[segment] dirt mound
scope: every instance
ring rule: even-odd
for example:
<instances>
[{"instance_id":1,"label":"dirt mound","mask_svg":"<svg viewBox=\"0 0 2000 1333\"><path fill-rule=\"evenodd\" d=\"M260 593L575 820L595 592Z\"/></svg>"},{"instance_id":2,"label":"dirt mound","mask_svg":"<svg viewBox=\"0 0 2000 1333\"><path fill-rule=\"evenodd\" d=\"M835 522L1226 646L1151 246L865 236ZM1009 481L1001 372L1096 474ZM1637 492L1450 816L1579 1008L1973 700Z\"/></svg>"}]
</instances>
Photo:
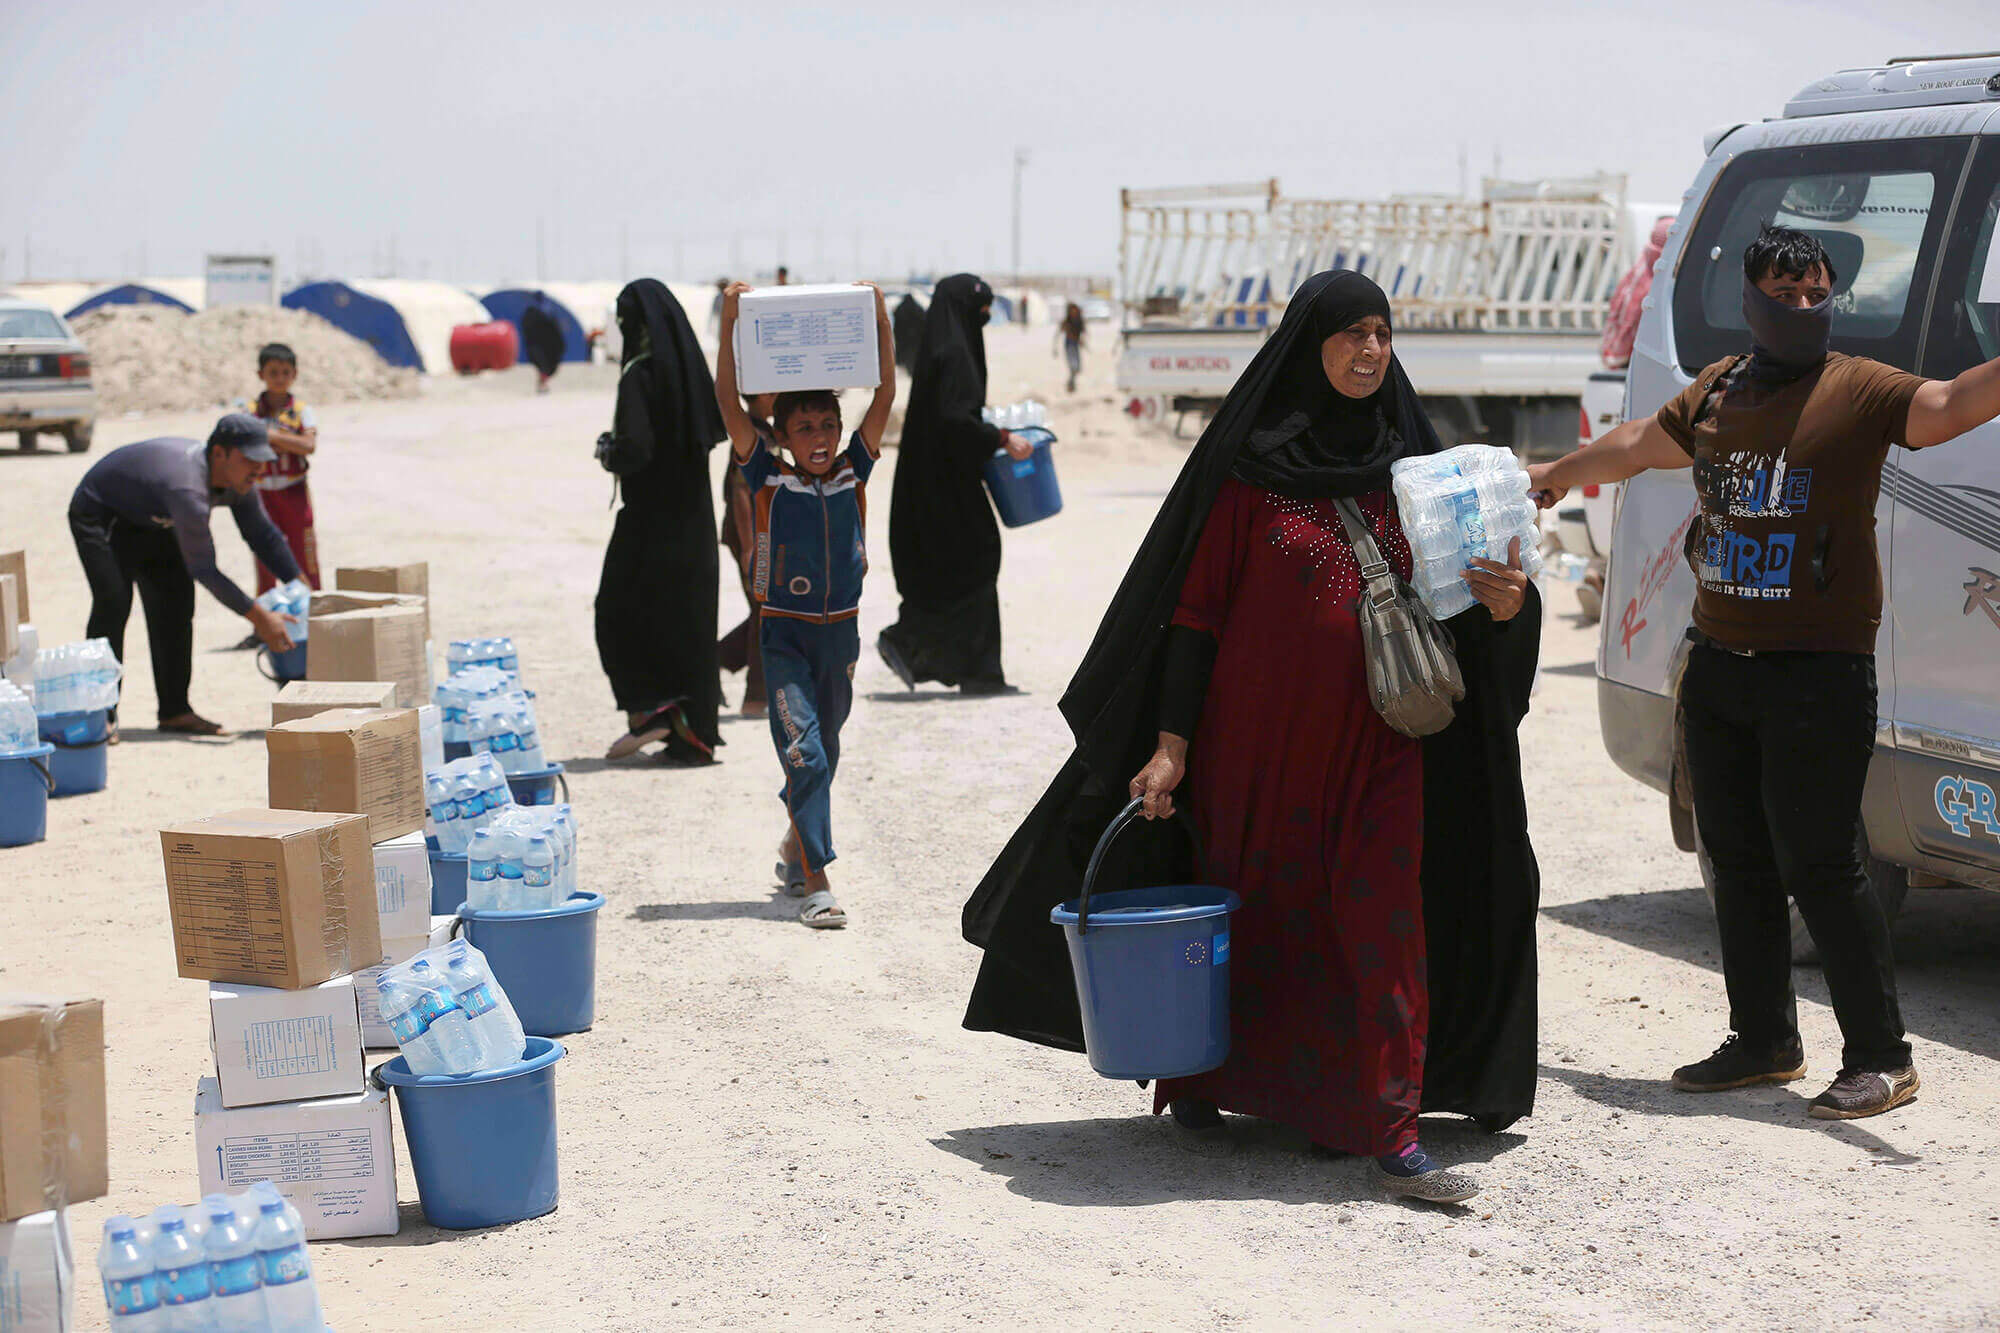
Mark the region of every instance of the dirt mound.
<instances>
[{"instance_id":1,"label":"dirt mound","mask_svg":"<svg viewBox=\"0 0 2000 1333\"><path fill-rule=\"evenodd\" d=\"M100 413L202 409L251 397L257 392L256 353L263 344L280 341L292 347L299 359L298 397L306 403L413 396L418 392L416 373L386 365L371 347L312 314L277 307L231 306L191 315L155 306L106 306L70 321L90 350Z\"/></svg>"}]
</instances>

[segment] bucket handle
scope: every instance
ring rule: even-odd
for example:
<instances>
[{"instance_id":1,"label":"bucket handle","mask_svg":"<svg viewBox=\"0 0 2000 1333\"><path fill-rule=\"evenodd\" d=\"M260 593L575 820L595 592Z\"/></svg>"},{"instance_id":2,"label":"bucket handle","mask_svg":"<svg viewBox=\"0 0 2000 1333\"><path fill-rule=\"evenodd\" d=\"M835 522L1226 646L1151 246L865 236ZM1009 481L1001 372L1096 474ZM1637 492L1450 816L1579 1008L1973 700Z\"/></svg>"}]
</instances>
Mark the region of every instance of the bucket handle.
<instances>
[{"instance_id":1,"label":"bucket handle","mask_svg":"<svg viewBox=\"0 0 2000 1333\"><path fill-rule=\"evenodd\" d=\"M1115 817L1097 843L1087 864L1079 901L1077 927L1079 936L1087 932L1089 901L1100 866L1112 843L1122 831L1142 816L1145 800L1136 797ZM1199 831L1184 808L1177 805L1172 817L1187 834L1199 865L1203 852Z\"/></svg>"},{"instance_id":2,"label":"bucket handle","mask_svg":"<svg viewBox=\"0 0 2000 1333\"><path fill-rule=\"evenodd\" d=\"M27 756L27 761L38 773L44 782L50 795L54 794L56 783L50 764L44 757Z\"/></svg>"},{"instance_id":3,"label":"bucket handle","mask_svg":"<svg viewBox=\"0 0 2000 1333\"><path fill-rule=\"evenodd\" d=\"M272 653L268 647L260 646L256 652L254 660L258 670L265 678L273 683L280 683L275 668L272 664Z\"/></svg>"},{"instance_id":4,"label":"bucket handle","mask_svg":"<svg viewBox=\"0 0 2000 1333\"><path fill-rule=\"evenodd\" d=\"M388 1089L386 1084L382 1081L380 1075L382 1070L389 1061L385 1060L372 1067L368 1072L366 1080L368 1086L373 1090L386 1093Z\"/></svg>"}]
</instances>

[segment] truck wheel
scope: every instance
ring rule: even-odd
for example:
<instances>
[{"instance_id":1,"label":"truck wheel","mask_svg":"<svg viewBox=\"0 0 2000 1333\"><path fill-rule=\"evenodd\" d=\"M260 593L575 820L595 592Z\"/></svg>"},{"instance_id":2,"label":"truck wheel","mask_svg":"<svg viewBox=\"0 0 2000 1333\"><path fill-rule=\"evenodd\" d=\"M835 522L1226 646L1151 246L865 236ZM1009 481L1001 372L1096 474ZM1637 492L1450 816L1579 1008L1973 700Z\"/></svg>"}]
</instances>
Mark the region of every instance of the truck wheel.
<instances>
[{"instance_id":1,"label":"truck wheel","mask_svg":"<svg viewBox=\"0 0 2000 1333\"><path fill-rule=\"evenodd\" d=\"M87 452L91 447L93 435L93 426L89 424L73 424L62 429L62 434L69 452L73 454Z\"/></svg>"},{"instance_id":2,"label":"truck wheel","mask_svg":"<svg viewBox=\"0 0 2000 1333\"><path fill-rule=\"evenodd\" d=\"M38 432L33 430L21 430L17 435L20 451L24 453L32 453L37 451L38 447L37 438Z\"/></svg>"},{"instance_id":3,"label":"truck wheel","mask_svg":"<svg viewBox=\"0 0 2000 1333\"><path fill-rule=\"evenodd\" d=\"M1892 926L1909 891L1907 873L1901 867L1866 854L1862 865L1887 921ZM1789 904L1791 932L1791 960L1795 966L1817 964L1819 960L1816 946L1795 904ZM1695 852L1705 891L1713 910L1715 894L1714 869L1696 827Z\"/></svg>"}]
</instances>

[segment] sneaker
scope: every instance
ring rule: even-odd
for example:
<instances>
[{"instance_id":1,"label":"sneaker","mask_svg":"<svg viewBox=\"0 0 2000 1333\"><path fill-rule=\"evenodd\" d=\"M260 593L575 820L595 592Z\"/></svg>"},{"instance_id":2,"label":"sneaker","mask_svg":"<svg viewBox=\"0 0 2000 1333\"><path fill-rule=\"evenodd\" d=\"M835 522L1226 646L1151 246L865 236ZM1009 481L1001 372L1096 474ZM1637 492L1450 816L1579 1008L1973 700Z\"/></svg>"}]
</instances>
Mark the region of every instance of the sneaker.
<instances>
[{"instance_id":1,"label":"sneaker","mask_svg":"<svg viewBox=\"0 0 2000 1333\"><path fill-rule=\"evenodd\" d=\"M1378 1158L1376 1168L1378 1182L1387 1193L1422 1202L1441 1204L1455 1204L1467 1201L1479 1194L1479 1186L1470 1176L1438 1167L1420 1148L1414 1148L1401 1155L1400 1163L1406 1170L1392 1171Z\"/></svg>"},{"instance_id":2,"label":"sneaker","mask_svg":"<svg viewBox=\"0 0 2000 1333\"><path fill-rule=\"evenodd\" d=\"M1802 1047L1796 1038L1775 1049L1752 1047L1737 1034L1731 1034L1708 1059L1674 1070L1671 1082L1676 1090L1688 1092L1712 1092L1758 1085L1785 1083L1803 1078L1806 1070Z\"/></svg>"},{"instance_id":3,"label":"sneaker","mask_svg":"<svg viewBox=\"0 0 2000 1333\"><path fill-rule=\"evenodd\" d=\"M1812 1118L1841 1120L1863 1118L1884 1113L1913 1099L1920 1086L1920 1079L1913 1067L1884 1071L1842 1070L1827 1090L1809 1104L1809 1113Z\"/></svg>"}]
</instances>

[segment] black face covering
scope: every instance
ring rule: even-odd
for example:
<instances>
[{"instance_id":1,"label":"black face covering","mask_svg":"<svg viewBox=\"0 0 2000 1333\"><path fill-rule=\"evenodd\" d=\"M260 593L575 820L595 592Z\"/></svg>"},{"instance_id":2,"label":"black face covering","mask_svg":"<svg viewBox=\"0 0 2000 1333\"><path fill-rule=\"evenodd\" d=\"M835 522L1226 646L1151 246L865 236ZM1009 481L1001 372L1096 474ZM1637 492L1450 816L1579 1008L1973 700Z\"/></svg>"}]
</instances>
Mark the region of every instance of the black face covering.
<instances>
[{"instance_id":1,"label":"black face covering","mask_svg":"<svg viewBox=\"0 0 2000 1333\"><path fill-rule=\"evenodd\" d=\"M1752 337L1752 354L1744 372L1753 380L1767 383L1783 383L1797 380L1821 366L1828 352L1833 315L1833 295L1810 307L1796 308L1768 295L1746 276L1743 285L1743 312Z\"/></svg>"}]
</instances>

